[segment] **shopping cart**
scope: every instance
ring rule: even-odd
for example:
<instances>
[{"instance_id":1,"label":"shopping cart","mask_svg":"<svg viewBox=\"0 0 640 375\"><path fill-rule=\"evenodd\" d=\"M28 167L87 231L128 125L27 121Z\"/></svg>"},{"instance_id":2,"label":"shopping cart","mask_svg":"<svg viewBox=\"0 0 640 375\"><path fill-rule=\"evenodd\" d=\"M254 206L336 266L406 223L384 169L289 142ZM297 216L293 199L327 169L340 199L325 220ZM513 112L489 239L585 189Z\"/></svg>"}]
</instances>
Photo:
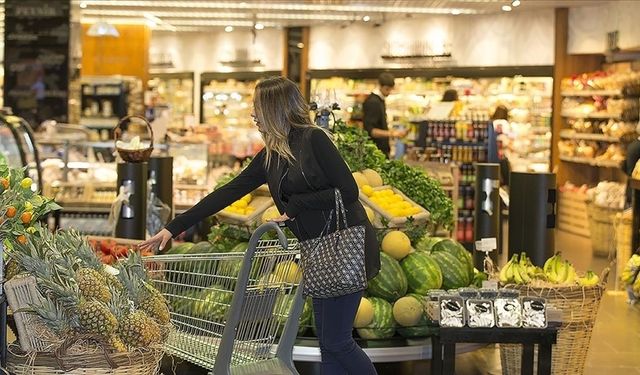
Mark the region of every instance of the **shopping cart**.
<instances>
[{"instance_id":1,"label":"shopping cart","mask_svg":"<svg viewBox=\"0 0 640 375\"><path fill-rule=\"evenodd\" d=\"M145 264L155 285L168 300L172 309L171 318L175 329L169 335L166 345L167 353L213 371L213 375L244 374L298 374L293 364L292 351L303 303L300 271L295 261L299 253L297 241L288 239L274 222L259 226L252 235L245 253L234 253L163 255L145 257ZM260 240L265 232L277 230L278 240Z\"/></svg>"}]
</instances>

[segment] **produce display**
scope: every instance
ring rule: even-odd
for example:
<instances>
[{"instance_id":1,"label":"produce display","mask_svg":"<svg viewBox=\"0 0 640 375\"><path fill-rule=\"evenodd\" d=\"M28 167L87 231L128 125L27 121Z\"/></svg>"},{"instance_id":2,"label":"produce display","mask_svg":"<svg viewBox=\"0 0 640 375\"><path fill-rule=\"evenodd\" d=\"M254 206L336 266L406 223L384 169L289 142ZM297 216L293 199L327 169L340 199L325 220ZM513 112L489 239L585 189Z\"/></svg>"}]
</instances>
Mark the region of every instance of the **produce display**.
<instances>
[{"instance_id":1,"label":"produce display","mask_svg":"<svg viewBox=\"0 0 640 375\"><path fill-rule=\"evenodd\" d=\"M621 281L627 288L629 300L634 302L640 299L640 254L633 254L626 264L620 277Z\"/></svg>"},{"instance_id":2,"label":"produce display","mask_svg":"<svg viewBox=\"0 0 640 375\"><path fill-rule=\"evenodd\" d=\"M584 276L579 276L571 263L560 256L559 252L547 260L542 268L534 265L524 252L520 254L514 254L508 263L503 266L499 273L499 279L502 284L528 284L536 286L543 286L551 284L565 286L577 286L591 287L599 284L600 279L596 274L588 270Z\"/></svg>"},{"instance_id":3,"label":"produce display","mask_svg":"<svg viewBox=\"0 0 640 375\"><path fill-rule=\"evenodd\" d=\"M587 196L592 202L598 206L607 208L620 209L624 207L626 192L626 185L621 183L605 181L601 181L596 187L587 190Z\"/></svg>"},{"instance_id":4,"label":"produce display","mask_svg":"<svg viewBox=\"0 0 640 375\"><path fill-rule=\"evenodd\" d=\"M236 201L229 206L224 209L223 208L223 212L236 214L245 216L254 212L256 208L250 204L253 198L252 194L247 194L242 198Z\"/></svg>"}]
</instances>

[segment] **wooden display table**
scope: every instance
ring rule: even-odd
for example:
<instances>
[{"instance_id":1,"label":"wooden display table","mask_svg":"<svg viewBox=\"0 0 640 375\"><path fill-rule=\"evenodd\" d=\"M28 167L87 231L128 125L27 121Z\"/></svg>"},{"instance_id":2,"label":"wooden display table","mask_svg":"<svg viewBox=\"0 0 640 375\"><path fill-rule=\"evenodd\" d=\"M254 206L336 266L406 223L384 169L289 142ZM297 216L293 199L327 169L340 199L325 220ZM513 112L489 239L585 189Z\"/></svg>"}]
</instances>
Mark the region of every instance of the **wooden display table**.
<instances>
[{"instance_id":1,"label":"wooden display table","mask_svg":"<svg viewBox=\"0 0 640 375\"><path fill-rule=\"evenodd\" d=\"M533 375L534 361L534 346L538 344L538 375L551 375L552 347L556 342L557 332L561 323L549 322L550 326L544 329L516 328L474 328L464 327L458 328L442 327L437 335L432 336L433 359L431 365L431 374L453 375L455 371L455 364L456 344L463 343L489 343L523 344L521 375Z\"/></svg>"}]
</instances>

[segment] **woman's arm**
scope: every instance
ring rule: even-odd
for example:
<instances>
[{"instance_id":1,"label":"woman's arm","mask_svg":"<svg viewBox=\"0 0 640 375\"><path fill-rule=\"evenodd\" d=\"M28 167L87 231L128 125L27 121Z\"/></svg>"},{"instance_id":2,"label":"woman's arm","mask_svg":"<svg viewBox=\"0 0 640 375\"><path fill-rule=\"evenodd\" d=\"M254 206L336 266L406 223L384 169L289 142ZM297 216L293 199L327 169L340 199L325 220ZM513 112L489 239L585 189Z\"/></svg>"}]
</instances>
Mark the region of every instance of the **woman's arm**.
<instances>
[{"instance_id":1,"label":"woman's arm","mask_svg":"<svg viewBox=\"0 0 640 375\"><path fill-rule=\"evenodd\" d=\"M303 210L327 210L335 208L335 187L340 190L343 202L346 205L354 202L358 199L359 191L355 181L348 167L335 146L326 134L320 129L313 129L310 137L311 149L318 164L328 178L331 188L309 193L297 194L291 196L285 212L289 218L294 218L297 214Z\"/></svg>"},{"instance_id":2,"label":"woman's arm","mask_svg":"<svg viewBox=\"0 0 640 375\"><path fill-rule=\"evenodd\" d=\"M208 195L194 206L182 214L173 219L166 227L174 237L205 218L218 212L266 182L266 176L264 166L264 151L261 151L239 175L231 181Z\"/></svg>"}]
</instances>

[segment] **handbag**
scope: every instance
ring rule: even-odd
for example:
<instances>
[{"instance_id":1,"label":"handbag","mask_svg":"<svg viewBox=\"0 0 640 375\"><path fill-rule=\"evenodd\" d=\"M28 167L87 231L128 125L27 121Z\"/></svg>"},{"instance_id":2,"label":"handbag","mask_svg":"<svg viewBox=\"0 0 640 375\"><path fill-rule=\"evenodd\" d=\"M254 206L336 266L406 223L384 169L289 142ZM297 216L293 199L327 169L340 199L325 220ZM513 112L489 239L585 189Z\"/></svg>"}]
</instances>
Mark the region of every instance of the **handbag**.
<instances>
[{"instance_id":1,"label":"handbag","mask_svg":"<svg viewBox=\"0 0 640 375\"><path fill-rule=\"evenodd\" d=\"M339 189L335 189L336 209L332 210L325 226L319 237L304 241L299 244L301 252L301 261L304 283L304 295L316 298L325 298L342 296L366 289L367 283L365 264L365 225L360 225L348 227L346 213ZM333 233L325 234L332 222L334 211L336 218L336 229Z\"/></svg>"}]
</instances>

